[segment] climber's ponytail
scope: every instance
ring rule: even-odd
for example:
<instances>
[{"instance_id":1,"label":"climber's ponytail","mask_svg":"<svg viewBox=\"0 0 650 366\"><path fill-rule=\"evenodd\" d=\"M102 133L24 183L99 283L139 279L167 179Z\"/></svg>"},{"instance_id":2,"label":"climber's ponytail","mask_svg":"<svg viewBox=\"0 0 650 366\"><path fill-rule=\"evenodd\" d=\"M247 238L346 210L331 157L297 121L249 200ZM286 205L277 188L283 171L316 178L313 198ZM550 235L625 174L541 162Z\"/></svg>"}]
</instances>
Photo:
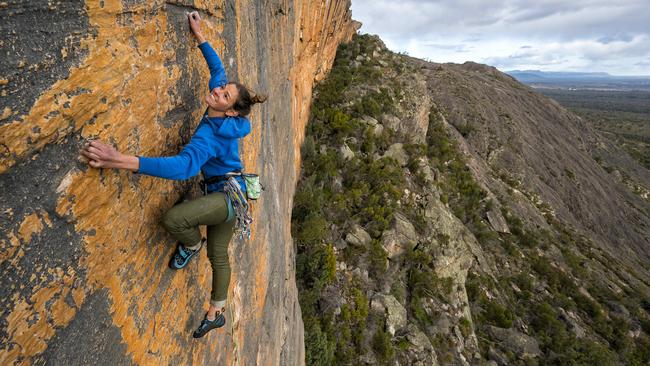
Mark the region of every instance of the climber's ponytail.
<instances>
[{"instance_id":1,"label":"climber's ponytail","mask_svg":"<svg viewBox=\"0 0 650 366\"><path fill-rule=\"evenodd\" d=\"M235 82L228 83L230 84L234 84L237 88L239 95L232 108L236 111L242 116L246 116L250 113L252 105L265 102L267 100L267 96L253 92L243 85Z\"/></svg>"},{"instance_id":2,"label":"climber's ponytail","mask_svg":"<svg viewBox=\"0 0 650 366\"><path fill-rule=\"evenodd\" d=\"M251 99L251 103L254 104L263 103L267 100L267 96L262 94L255 94Z\"/></svg>"}]
</instances>

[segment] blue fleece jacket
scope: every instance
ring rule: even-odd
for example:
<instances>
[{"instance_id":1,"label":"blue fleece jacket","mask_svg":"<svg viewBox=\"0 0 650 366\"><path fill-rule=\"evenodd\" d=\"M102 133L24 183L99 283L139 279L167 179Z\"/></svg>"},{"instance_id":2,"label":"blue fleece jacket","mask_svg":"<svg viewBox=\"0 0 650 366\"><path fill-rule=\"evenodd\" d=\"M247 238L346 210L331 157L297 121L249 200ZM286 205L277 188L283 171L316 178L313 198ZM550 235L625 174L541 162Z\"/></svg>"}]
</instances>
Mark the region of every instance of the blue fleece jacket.
<instances>
[{"instance_id":1,"label":"blue fleece jacket","mask_svg":"<svg viewBox=\"0 0 650 366\"><path fill-rule=\"evenodd\" d=\"M209 117L205 114L190 141L177 156L165 157L139 157L139 173L168 179L181 180L187 179L196 175L201 171L206 179L213 176L224 175L229 172L241 170L242 166L238 150L238 139L243 137L250 133L251 127L249 120L244 117ZM210 71L209 91L227 83L226 73L220 58L207 41L199 45ZM214 184L207 188L209 192L222 190L223 184ZM242 183L242 190L246 189Z\"/></svg>"}]
</instances>

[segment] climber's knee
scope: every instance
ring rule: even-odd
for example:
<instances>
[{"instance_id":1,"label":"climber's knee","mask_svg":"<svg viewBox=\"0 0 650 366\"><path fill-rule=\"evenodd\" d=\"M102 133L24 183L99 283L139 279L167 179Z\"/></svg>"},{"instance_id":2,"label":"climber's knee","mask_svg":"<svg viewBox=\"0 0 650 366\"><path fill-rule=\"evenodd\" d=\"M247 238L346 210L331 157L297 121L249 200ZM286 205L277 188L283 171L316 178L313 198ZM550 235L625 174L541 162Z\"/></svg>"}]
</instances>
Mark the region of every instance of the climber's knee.
<instances>
[{"instance_id":1,"label":"climber's knee","mask_svg":"<svg viewBox=\"0 0 650 366\"><path fill-rule=\"evenodd\" d=\"M212 266L213 270L218 270L223 269L230 270L229 258L227 254L223 255L224 254L210 255L209 253L208 258Z\"/></svg>"},{"instance_id":2,"label":"climber's knee","mask_svg":"<svg viewBox=\"0 0 650 366\"><path fill-rule=\"evenodd\" d=\"M162 220L162 225L168 232L172 233L180 231L184 228L184 219L178 210L175 210L175 206L165 213Z\"/></svg>"}]
</instances>

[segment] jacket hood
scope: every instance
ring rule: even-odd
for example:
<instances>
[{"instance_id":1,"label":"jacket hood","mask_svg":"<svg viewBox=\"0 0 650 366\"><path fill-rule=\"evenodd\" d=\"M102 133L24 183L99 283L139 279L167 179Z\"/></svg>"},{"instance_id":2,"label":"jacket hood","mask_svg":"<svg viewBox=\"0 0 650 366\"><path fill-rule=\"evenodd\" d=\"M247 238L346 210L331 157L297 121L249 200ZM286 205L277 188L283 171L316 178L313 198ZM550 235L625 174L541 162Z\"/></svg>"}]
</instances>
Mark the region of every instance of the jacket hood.
<instances>
[{"instance_id":1,"label":"jacket hood","mask_svg":"<svg viewBox=\"0 0 650 366\"><path fill-rule=\"evenodd\" d=\"M245 117L239 117L207 118L211 125L215 134L215 135L226 138L240 138L245 136L250 133L251 129L250 121Z\"/></svg>"}]
</instances>

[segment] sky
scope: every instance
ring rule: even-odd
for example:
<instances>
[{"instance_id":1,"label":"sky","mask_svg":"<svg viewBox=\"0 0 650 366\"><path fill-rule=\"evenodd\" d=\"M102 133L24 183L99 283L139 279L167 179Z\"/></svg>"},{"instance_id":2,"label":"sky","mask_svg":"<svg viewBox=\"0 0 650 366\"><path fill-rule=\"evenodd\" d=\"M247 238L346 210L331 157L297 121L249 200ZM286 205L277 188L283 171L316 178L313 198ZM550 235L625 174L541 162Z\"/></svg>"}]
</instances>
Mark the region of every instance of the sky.
<instances>
[{"instance_id":1,"label":"sky","mask_svg":"<svg viewBox=\"0 0 650 366\"><path fill-rule=\"evenodd\" d=\"M405 52L412 56L440 63L473 61L494 66L503 71L521 70L607 72L613 75L650 75L650 0L553 0L539 1L525 0L485 1L473 0L352 0L352 18L364 23L359 32L379 35L388 48L396 52Z\"/></svg>"}]
</instances>

